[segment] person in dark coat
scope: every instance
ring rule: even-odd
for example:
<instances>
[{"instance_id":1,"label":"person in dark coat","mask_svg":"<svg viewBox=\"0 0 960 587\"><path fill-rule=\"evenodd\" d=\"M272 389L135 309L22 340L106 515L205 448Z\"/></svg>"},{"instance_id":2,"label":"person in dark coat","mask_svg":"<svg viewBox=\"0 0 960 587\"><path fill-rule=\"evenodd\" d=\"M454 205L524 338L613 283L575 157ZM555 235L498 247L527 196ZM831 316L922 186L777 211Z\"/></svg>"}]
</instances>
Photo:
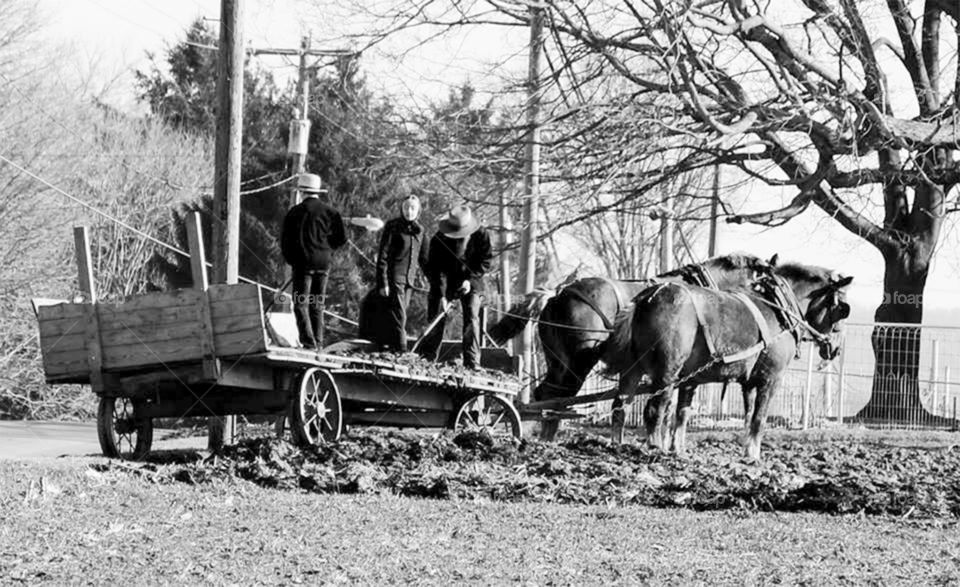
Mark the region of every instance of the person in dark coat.
<instances>
[{"instance_id":1,"label":"person in dark coat","mask_svg":"<svg viewBox=\"0 0 960 587\"><path fill-rule=\"evenodd\" d=\"M312 174L300 174L298 189L304 197L303 201L290 209L284 220L281 237L281 248L285 261L292 267L293 306L301 343L307 349L319 349L323 347L325 293L332 252L346 244L346 233L342 218L338 211L319 198L319 194L326 194L327 190L322 188L319 176Z\"/></svg>"},{"instance_id":2,"label":"person in dark coat","mask_svg":"<svg viewBox=\"0 0 960 587\"><path fill-rule=\"evenodd\" d=\"M492 267L493 254L489 236L467 206L460 206L452 209L439 223L437 234L432 237L428 247L428 255L425 272L430 284L428 300L428 314L432 320L443 312L446 301L460 299L463 315L463 366L473 369L479 366L481 337L480 324L480 312L485 291L485 276ZM436 360L440 345L442 341L445 318L441 318L440 322L421 343L421 349L426 357Z\"/></svg>"},{"instance_id":3,"label":"person in dark coat","mask_svg":"<svg viewBox=\"0 0 960 587\"><path fill-rule=\"evenodd\" d=\"M381 325L378 340L385 347L397 352L407 352L406 324L406 313L418 269L425 266L427 249L423 246L424 232L422 225L418 221L421 209L420 201L416 196L412 195L401 201L401 215L387 222L381 236L376 265L376 287L379 294L386 303L386 322Z\"/></svg>"}]
</instances>

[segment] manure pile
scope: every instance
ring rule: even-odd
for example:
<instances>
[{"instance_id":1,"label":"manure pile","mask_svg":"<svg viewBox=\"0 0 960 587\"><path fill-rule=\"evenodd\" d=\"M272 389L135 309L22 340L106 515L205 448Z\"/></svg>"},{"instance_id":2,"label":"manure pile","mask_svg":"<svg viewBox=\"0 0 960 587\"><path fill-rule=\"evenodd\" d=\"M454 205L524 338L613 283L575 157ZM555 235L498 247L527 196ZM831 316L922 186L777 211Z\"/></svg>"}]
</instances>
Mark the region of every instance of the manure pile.
<instances>
[{"instance_id":1,"label":"manure pile","mask_svg":"<svg viewBox=\"0 0 960 587\"><path fill-rule=\"evenodd\" d=\"M354 430L338 444L302 449L274 438L253 438L227 448L220 457L203 459L200 455L156 455L150 462L130 464L111 461L96 467L140 474L161 483L202 484L225 479L240 479L270 488L323 493L383 493L440 499L522 501L609 505L634 504L702 510L802 511L952 518L960 516L960 451L955 448L909 448L846 440L806 440L767 438L762 464L745 461L734 438L705 438L691 444L689 455L681 458L634 445L617 446L594 434L579 432L556 443L525 441L519 444L495 442L483 434L446 432L436 435L373 429Z\"/></svg>"}]
</instances>

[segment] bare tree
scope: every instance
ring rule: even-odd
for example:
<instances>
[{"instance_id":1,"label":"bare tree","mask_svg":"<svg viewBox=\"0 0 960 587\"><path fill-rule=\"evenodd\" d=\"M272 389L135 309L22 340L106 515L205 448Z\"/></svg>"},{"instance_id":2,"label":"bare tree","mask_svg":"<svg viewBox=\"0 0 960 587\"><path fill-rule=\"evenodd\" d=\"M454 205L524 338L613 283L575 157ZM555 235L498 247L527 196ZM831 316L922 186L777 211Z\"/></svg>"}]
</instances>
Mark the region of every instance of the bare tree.
<instances>
[{"instance_id":1,"label":"bare tree","mask_svg":"<svg viewBox=\"0 0 960 587\"><path fill-rule=\"evenodd\" d=\"M667 138L644 152L593 147L579 158L582 180L607 172L630 182L631 188L612 207L634 198L673 175L729 164L770 185L793 187L797 193L788 206L767 212L735 215L729 220L778 226L814 205L879 250L884 259L884 300L875 312L878 323L920 323L922 316L922 294L945 217L957 207L950 195L960 176L957 157L960 118L956 44L960 5L945 0L866 2L850 0L796 0L792 2L655 0L572 2L546 1L554 40L554 94L565 98L566 110L554 109L553 121L591 117L609 128L622 124L626 142L644 125L657 125ZM860 416L896 418L921 410L917 382L919 339L916 330L894 341L892 329L878 326L873 335L878 368L872 399ZM526 5L491 0L465 20L528 22ZM640 175L621 163L628 156L657 156L667 163ZM590 81L611 78L620 79L619 93L608 80L602 94L583 93ZM577 144L574 132L563 136L566 146ZM901 80L913 91L896 91ZM895 388L883 385L889 379L901 382ZM588 133L591 126L573 125Z\"/></svg>"}]
</instances>

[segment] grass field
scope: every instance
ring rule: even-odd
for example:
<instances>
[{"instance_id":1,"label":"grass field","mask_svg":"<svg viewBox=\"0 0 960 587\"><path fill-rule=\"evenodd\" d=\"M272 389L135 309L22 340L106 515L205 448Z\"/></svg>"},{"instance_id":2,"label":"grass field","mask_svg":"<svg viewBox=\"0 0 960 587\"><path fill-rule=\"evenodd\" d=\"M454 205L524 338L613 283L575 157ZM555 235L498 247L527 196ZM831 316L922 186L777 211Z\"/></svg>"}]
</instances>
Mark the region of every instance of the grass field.
<instances>
[{"instance_id":1,"label":"grass field","mask_svg":"<svg viewBox=\"0 0 960 587\"><path fill-rule=\"evenodd\" d=\"M648 583L653 584L960 584L960 539L955 518L917 520L883 516L751 512L743 510L704 512L636 506L590 506L536 502L505 503L479 499L418 499L387 494L345 495L276 489L234 478L217 478L201 484L163 482L151 469L130 468L93 457L0 462L0 575L4 583L252 584L257 583L426 583L431 584L524 582L534 584Z\"/></svg>"}]
</instances>

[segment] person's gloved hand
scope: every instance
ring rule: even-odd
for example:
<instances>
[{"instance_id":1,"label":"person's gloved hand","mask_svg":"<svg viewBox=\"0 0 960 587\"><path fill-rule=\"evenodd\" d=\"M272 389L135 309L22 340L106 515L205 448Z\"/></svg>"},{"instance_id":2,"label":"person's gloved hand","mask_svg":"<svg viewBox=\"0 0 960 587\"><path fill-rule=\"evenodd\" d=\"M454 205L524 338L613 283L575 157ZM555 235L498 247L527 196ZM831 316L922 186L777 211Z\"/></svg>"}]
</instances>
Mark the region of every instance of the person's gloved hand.
<instances>
[{"instance_id":1,"label":"person's gloved hand","mask_svg":"<svg viewBox=\"0 0 960 587\"><path fill-rule=\"evenodd\" d=\"M390 286L386 284L379 288L378 293L383 297L385 297L389 296L390 291L389 287Z\"/></svg>"},{"instance_id":2,"label":"person's gloved hand","mask_svg":"<svg viewBox=\"0 0 960 587\"><path fill-rule=\"evenodd\" d=\"M461 296L469 294L471 290L471 284L469 280L465 280L458 289L457 292Z\"/></svg>"}]
</instances>

